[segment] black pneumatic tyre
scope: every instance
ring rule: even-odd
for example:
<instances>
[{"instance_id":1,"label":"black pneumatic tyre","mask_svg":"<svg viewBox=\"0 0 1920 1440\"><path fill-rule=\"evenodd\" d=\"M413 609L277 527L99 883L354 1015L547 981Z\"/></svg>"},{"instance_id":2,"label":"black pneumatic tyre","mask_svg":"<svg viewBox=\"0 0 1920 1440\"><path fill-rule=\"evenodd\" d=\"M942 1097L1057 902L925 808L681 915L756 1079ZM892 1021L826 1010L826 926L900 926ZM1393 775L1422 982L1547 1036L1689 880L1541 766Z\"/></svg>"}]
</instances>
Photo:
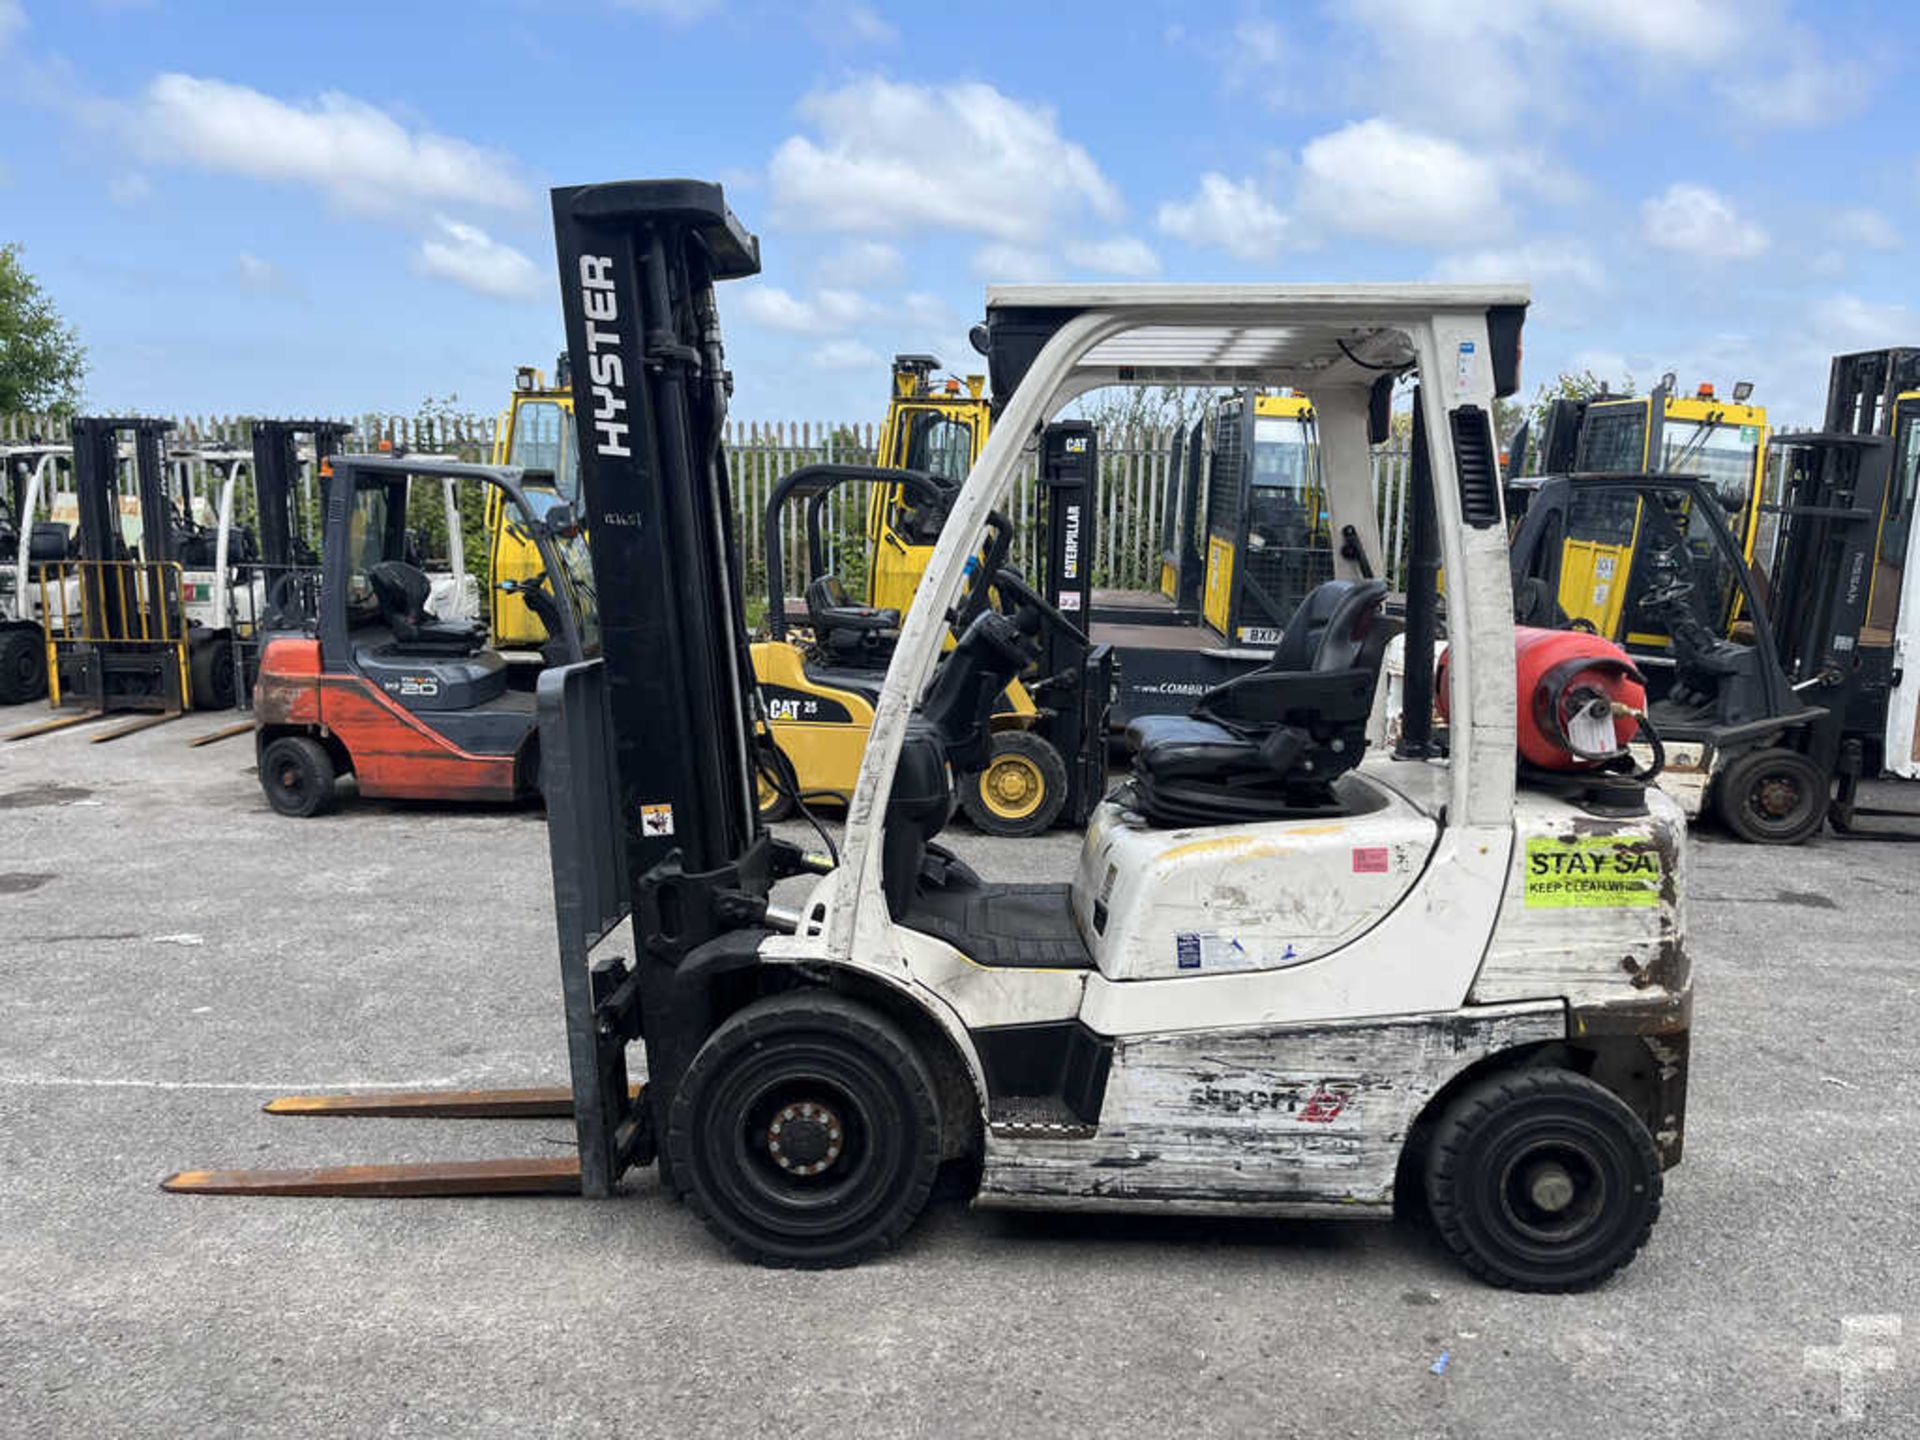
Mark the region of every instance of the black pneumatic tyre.
<instances>
[{"instance_id":1,"label":"black pneumatic tyre","mask_svg":"<svg viewBox=\"0 0 1920 1440\"><path fill-rule=\"evenodd\" d=\"M805 989L755 1002L723 1022L701 1047L680 1084L669 1113L667 1147L673 1181L686 1201L712 1231L744 1257L768 1266L820 1268L852 1265L898 1241L922 1211L939 1165L941 1141L936 1085L912 1041L887 1018L830 992Z\"/></svg>"},{"instance_id":2,"label":"black pneumatic tyre","mask_svg":"<svg viewBox=\"0 0 1920 1440\"><path fill-rule=\"evenodd\" d=\"M1714 781L1715 813L1740 839L1757 844L1793 845L1803 843L1821 831L1829 807L1831 788L1829 777L1807 757L1795 751L1772 747L1753 751L1736 759Z\"/></svg>"},{"instance_id":3,"label":"black pneumatic tyre","mask_svg":"<svg viewBox=\"0 0 1920 1440\"><path fill-rule=\"evenodd\" d=\"M46 651L40 632L23 628L0 631L0 704L21 704L44 698L47 692Z\"/></svg>"},{"instance_id":4,"label":"black pneumatic tyre","mask_svg":"<svg viewBox=\"0 0 1920 1440\"><path fill-rule=\"evenodd\" d=\"M1589 1289L1631 1261L1659 1216L1663 1179L1657 1150L1644 1124L1615 1094L1583 1076L1560 1069L1529 1069L1497 1075L1471 1086L1451 1104L1434 1131L1427 1156L1426 1189L1430 1211L1443 1240L1470 1271L1496 1285L1542 1293Z\"/></svg>"},{"instance_id":5,"label":"black pneumatic tyre","mask_svg":"<svg viewBox=\"0 0 1920 1440\"><path fill-rule=\"evenodd\" d=\"M331 806L334 796L336 773L332 758L320 743L306 736L282 736L266 746L259 759L259 779L270 805L280 814L298 818L307 818L321 813Z\"/></svg>"},{"instance_id":6,"label":"black pneumatic tyre","mask_svg":"<svg viewBox=\"0 0 1920 1440\"><path fill-rule=\"evenodd\" d=\"M960 805L974 826L985 834L1006 837L1023 837L1042 833L1051 828L1065 804L1068 781L1066 765L1056 748L1046 738L1025 730L1005 730L992 735L990 760L985 770L960 782Z\"/></svg>"},{"instance_id":7,"label":"black pneumatic tyre","mask_svg":"<svg viewBox=\"0 0 1920 1440\"><path fill-rule=\"evenodd\" d=\"M208 711L233 709L236 699L236 669L232 644L223 637L193 646L189 659L192 709Z\"/></svg>"}]
</instances>

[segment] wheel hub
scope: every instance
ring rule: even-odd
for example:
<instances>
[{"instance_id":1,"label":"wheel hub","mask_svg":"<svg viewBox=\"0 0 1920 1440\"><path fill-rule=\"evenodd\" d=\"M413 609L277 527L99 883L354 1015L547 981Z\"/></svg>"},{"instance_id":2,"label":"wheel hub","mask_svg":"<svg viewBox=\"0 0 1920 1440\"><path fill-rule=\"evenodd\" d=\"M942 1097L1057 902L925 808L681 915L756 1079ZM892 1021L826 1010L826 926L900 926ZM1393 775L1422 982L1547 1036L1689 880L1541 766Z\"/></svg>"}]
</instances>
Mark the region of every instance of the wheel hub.
<instances>
[{"instance_id":1,"label":"wheel hub","mask_svg":"<svg viewBox=\"0 0 1920 1440\"><path fill-rule=\"evenodd\" d=\"M1574 1179L1561 1164L1549 1162L1536 1167L1529 1179L1528 1190L1532 1203L1545 1213L1557 1215L1565 1211L1575 1198L1577 1188Z\"/></svg>"},{"instance_id":2,"label":"wheel hub","mask_svg":"<svg viewBox=\"0 0 1920 1440\"><path fill-rule=\"evenodd\" d=\"M1755 789L1754 796L1757 809L1770 818L1782 818L1792 814L1799 804L1799 788L1791 778L1775 776L1765 779Z\"/></svg>"},{"instance_id":3,"label":"wheel hub","mask_svg":"<svg viewBox=\"0 0 1920 1440\"><path fill-rule=\"evenodd\" d=\"M823 1173L840 1158L845 1148L845 1131L839 1116L826 1106L809 1101L786 1104L769 1122L766 1133L767 1154L783 1170L796 1176L810 1177Z\"/></svg>"},{"instance_id":4,"label":"wheel hub","mask_svg":"<svg viewBox=\"0 0 1920 1440\"><path fill-rule=\"evenodd\" d=\"M996 807L1007 813L1018 813L1030 808L1038 794L1041 782L1038 772L1028 761L1020 758L1006 758L995 762L988 770L985 783L988 796Z\"/></svg>"}]
</instances>

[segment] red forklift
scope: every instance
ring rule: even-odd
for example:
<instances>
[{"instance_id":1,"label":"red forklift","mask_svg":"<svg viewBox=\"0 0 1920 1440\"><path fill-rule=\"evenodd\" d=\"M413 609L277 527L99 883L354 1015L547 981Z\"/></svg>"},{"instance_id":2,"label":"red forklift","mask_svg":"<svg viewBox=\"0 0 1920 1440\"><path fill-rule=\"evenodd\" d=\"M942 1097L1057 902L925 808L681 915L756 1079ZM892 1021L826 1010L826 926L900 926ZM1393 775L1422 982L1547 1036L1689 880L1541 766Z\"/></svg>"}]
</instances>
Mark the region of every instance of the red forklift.
<instances>
[{"instance_id":1,"label":"red forklift","mask_svg":"<svg viewBox=\"0 0 1920 1440\"><path fill-rule=\"evenodd\" d=\"M254 705L260 782L270 804L281 814L308 818L332 806L339 777L352 773L362 796L413 800L511 802L538 792L535 686L541 665L514 664L489 645L485 621L440 619L427 609L431 586L407 529L407 497L413 479L480 483L502 491L514 531L542 560L541 573L499 584L525 601L548 630L543 663L571 663L595 651L592 580L586 550L573 516L546 472L386 455L334 455L322 461L325 508L318 591L293 583L277 586L269 607L282 629L268 639L260 658Z\"/></svg>"}]
</instances>

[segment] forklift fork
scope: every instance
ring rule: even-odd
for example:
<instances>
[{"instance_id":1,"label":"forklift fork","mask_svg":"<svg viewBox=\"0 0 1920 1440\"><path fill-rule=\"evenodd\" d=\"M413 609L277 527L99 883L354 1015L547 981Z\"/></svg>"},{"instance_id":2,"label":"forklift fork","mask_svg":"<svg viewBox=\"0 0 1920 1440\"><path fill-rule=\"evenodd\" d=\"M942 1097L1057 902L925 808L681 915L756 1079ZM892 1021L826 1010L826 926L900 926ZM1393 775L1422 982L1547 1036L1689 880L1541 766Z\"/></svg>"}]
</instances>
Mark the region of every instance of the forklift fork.
<instances>
[{"instance_id":1,"label":"forklift fork","mask_svg":"<svg viewBox=\"0 0 1920 1440\"><path fill-rule=\"evenodd\" d=\"M251 1196L404 1197L515 1194L574 1194L607 1197L628 1168L653 1163L655 1141L646 1086L628 1081L625 1048L632 1037L630 972L622 960L593 961L591 951L627 918L629 905L617 790L613 780L601 662L593 661L547 670L539 681L540 740L571 1075L570 1086L487 1090L411 1090L287 1095L269 1100L267 1114L329 1117L360 1116L460 1119L573 1118L576 1153L562 1157L246 1170L192 1169L169 1175L160 1188L175 1193Z\"/></svg>"}]
</instances>

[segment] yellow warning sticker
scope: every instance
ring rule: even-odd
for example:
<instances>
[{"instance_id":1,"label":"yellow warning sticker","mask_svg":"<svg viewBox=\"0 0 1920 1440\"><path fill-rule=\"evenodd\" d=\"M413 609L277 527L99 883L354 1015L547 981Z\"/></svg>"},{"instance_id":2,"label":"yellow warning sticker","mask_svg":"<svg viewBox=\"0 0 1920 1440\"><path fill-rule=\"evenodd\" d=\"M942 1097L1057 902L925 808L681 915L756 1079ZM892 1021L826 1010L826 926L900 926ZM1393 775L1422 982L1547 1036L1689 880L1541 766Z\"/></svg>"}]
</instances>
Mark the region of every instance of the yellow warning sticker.
<instances>
[{"instance_id":1,"label":"yellow warning sticker","mask_svg":"<svg viewBox=\"0 0 1920 1440\"><path fill-rule=\"evenodd\" d=\"M1663 878L1662 860L1653 846L1643 837L1529 837L1526 847L1525 905L1531 908L1588 908L1653 907L1659 904Z\"/></svg>"}]
</instances>

